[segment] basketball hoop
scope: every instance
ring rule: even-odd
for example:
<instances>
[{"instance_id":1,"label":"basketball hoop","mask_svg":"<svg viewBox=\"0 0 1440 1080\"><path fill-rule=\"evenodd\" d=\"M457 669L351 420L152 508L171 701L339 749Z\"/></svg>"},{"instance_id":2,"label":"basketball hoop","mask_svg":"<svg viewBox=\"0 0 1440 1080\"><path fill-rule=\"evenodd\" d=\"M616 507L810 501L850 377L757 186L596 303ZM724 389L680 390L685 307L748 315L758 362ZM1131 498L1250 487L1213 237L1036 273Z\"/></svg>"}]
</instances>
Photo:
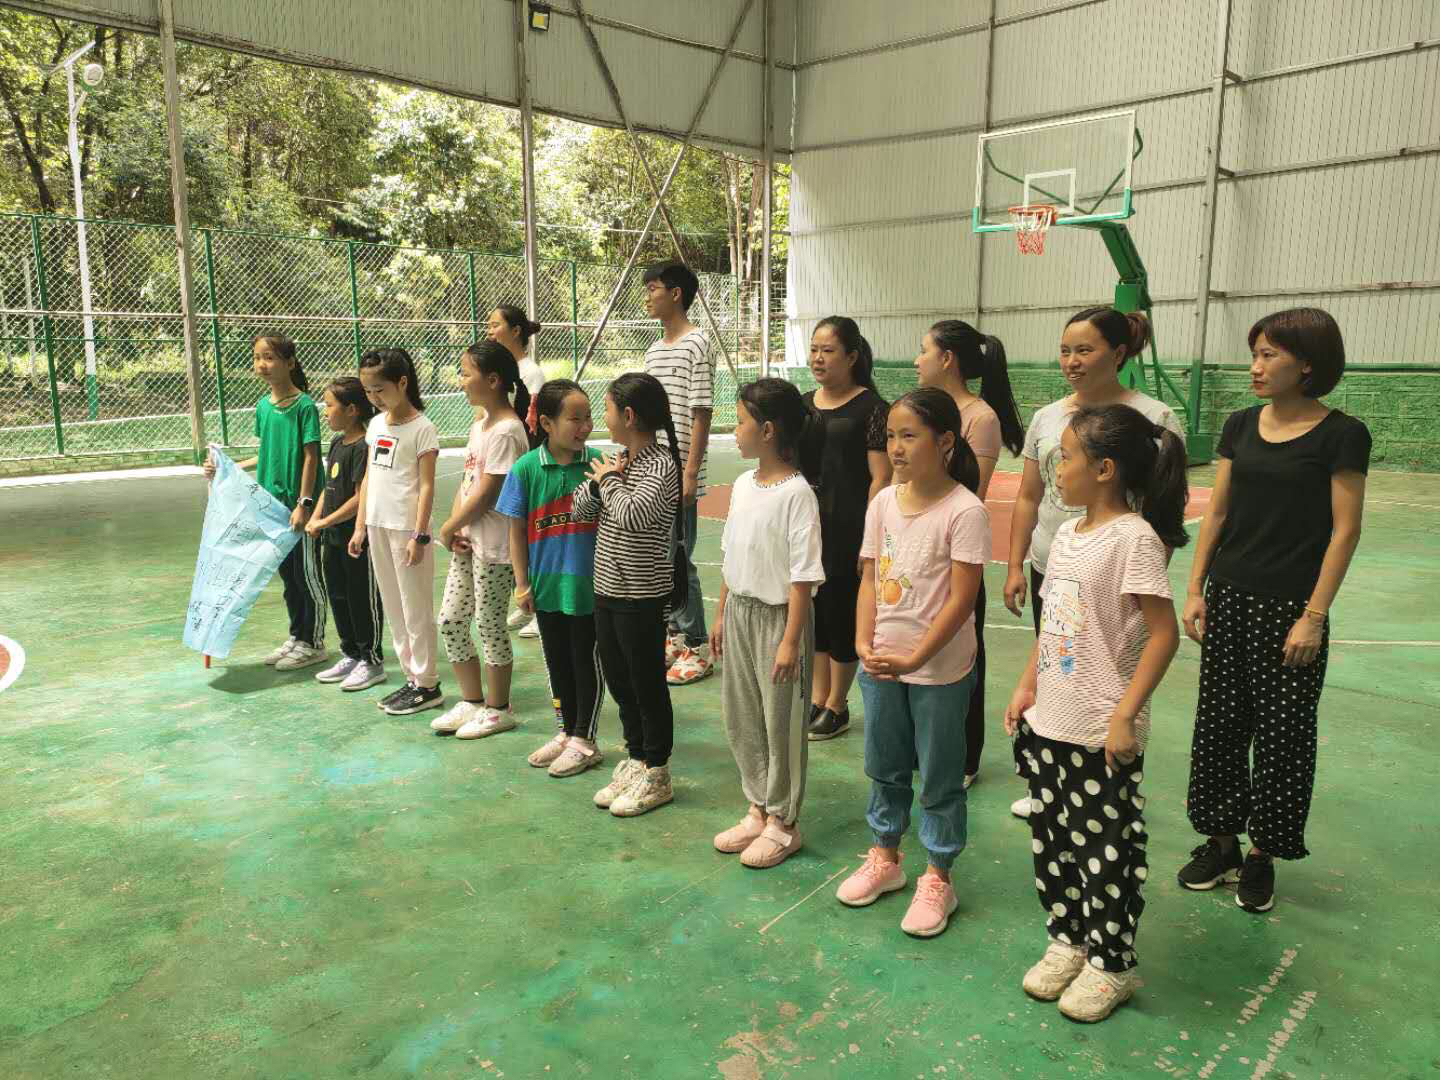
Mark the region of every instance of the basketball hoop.
<instances>
[{"instance_id":1,"label":"basketball hoop","mask_svg":"<svg viewBox=\"0 0 1440 1080\"><path fill-rule=\"evenodd\" d=\"M1008 209L1016 236L1019 252L1023 255L1043 255L1046 235L1050 227L1056 219L1057 207L1049 204L1031 204L1022 206L1013 206Z\"/></svg>"}]
</instances>

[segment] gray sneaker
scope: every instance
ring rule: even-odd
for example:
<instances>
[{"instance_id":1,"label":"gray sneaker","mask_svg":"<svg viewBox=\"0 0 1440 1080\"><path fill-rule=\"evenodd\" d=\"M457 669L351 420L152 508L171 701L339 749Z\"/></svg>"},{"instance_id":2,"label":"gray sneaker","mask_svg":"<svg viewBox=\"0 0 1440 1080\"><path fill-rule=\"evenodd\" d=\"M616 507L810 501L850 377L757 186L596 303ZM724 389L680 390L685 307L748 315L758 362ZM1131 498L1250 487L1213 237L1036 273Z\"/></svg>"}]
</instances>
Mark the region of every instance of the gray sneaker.
<instances>
[{"instance_id":1,"label":"gray sneaker","mask_svg":"<svg viewBox=\"0 0 1440 1080\"><path fill-rule=\"evenodd\" d=\"M338 662L316 674L316 680L323 683L342 683L361 662L348 656L342 656Z\"/></svg>"},{"instance_id":2,"label":"gray sneaker","mask_svg":"<svg viewBox=\"0 0 1440 1080\"><path fill-rule=\"evenodd\" d=\"M292 648L287 655L278 660L275 665L277 671L297 670L324 662L328 654L324 648L314 646L298 641Z\"/></svg>"}]
</instances>

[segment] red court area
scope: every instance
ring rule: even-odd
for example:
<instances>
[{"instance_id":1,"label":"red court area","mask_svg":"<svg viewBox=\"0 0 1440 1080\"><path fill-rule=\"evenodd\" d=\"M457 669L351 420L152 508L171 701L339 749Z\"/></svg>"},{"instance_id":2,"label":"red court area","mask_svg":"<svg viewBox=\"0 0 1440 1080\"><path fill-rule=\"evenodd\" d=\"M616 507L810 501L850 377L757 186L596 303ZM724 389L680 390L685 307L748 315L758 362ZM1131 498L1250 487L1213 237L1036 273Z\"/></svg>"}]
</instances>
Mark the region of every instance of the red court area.
<instances>
[{"instance_id":1,"label":"red court area","mask_svg":"<svg viewBox=\"0 0 1440 1080\"><path fill-rule=\"evenodd\" d=\"M991 515L994 561L1004 562L1008 548L1012 508L1019 489L1021 477L1019 473L997 472L992 479L986 502ZM701 517L723 520L727 517L731 490L730 484L711 487L698 506ZM1211 488L1192 486L1186 512L1186 521L1199 521L1208 506Z\"/></svg>"}]
</instances>

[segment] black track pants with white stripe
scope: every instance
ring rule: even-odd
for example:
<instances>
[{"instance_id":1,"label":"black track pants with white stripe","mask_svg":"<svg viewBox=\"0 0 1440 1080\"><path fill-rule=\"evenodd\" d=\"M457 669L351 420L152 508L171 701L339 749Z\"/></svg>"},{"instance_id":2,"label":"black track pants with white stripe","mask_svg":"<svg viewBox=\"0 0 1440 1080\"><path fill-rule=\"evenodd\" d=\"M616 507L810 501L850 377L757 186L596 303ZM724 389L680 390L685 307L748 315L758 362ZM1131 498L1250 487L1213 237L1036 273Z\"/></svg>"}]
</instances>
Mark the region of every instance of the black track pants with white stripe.
<instances>
[{"instance_id":1,"label":"black track pants with white stripe","mask_svg":"<svg viewBox=\"0 0 1440 1080\"><path fill-rule=\"evenodd\" d=\"M300 540L280 565L279 572L283 585L284 598L289 616L289 636L298 641L318 647L323 646L327 620L327 600L316 548L316 541L302 533Z\"/></svg>"},{"instance_id":2,"label":"black track pants with white stripe","mask_svg":"<svg viewBox=\"0 0 1440 1080\"><path fill-rule=\"evenodd\" d=\"M593 741L597 738L599 716L604 697L605 685L599 659L594 616L537 611L543 652L561 731L565 734Z\"/></svg>"},{"instance_id":3,"label":"black track pants with white stripe","mask_svg":"<svg viewBox=\"0 0 1440 1080\"><path fill-rule=\"evenodd\" d=\"M382 663L381 635L383 627L382 603L368 555L352 558L343 544L322 543L324 576L342 652L347 657L377 666Z\"/></svg>"}]
</instances>

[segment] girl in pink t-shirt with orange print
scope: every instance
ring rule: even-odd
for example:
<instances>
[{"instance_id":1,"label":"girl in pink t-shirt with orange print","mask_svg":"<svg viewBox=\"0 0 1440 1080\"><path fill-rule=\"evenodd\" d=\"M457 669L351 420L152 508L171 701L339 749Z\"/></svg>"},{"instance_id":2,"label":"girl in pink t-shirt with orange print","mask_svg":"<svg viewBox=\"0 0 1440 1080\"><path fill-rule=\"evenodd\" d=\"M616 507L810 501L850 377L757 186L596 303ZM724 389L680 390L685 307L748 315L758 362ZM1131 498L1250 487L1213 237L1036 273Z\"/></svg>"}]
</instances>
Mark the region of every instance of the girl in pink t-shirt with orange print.
<instances>
[{"instance_id":1,"label":"girl in pink t-shirt with orange print","mask_svg":"<svg viewBox=\"0 0 1440 1080\"><path fill-rule=\"evenodd\" d=\"M1015 736L1016 768L1028 782L1036 884L1050 939L1045 955L1024 977L1023 989L1038 1000L1058 1000L1062 1014L1079 1021L1101 1021L1137 989L1135 939L1144 902L1140 892L1147 874L1144 799L1139 793L1149 729L1149 701L1178 647L1178 631L1167 569L1169 550L1189 542L1182 520L1187 499L1185 446L1177 435L1125 404L1079 408L1061 435L1056 487L1065 504L1085 511L1058 528L1044 569L1042 618L1037 642L1006 713L1006 731Z\"/></svg>"},{"instance_id":2,"label":"girl in pink t-shirt with orange print","mask_svg":"<svg viewBox=\"0 0 1440 1080\"><path fill-rule=\"evenodd\" d=\"M860 555L863 568L857 611L856 650L863 667L859 680L865 707L865 769L872 782L867 820L875 840L863 865L836 890L839 901L858 908L907 885L898 847L909 824L917 766L920 777L920 839L929 860L900 928L916 937L941 934L957 905L949 870L967 840L965 716L973 685L976 648L973 615L982 572L991 552L989 514L974 492L978 478L976 459L961 435L961 415L951 395L928 387L906 394L888 410L887 451L898 484L878 493L868 507Z\"/></svg>"}]
</instances>

